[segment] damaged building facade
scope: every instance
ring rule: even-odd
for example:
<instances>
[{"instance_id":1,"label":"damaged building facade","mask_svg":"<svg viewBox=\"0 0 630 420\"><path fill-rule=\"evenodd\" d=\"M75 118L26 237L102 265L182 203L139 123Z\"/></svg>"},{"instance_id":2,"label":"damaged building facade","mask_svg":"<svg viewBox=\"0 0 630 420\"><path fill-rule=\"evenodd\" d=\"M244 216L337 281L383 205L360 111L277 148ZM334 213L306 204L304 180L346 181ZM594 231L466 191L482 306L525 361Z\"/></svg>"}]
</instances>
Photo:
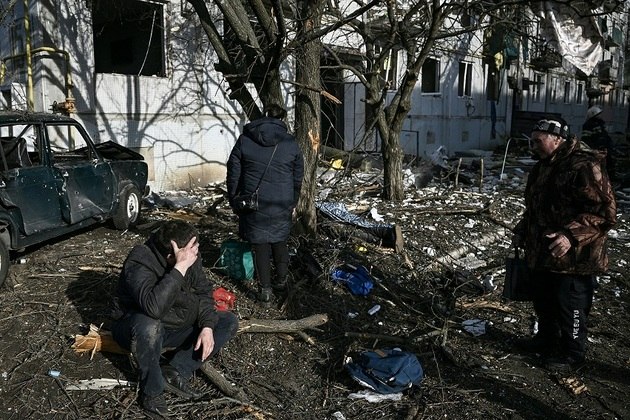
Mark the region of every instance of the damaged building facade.
<instances>
[{"instance_id":1,"label":"damaged building facade","mask_svg":"<svg viewBox=\"0 0 630 420\"><path fill-rule=\"evenodd\" d=\"M0 0L4 12L0 17L0 108L21 109L64 113L79 119L96 142L115 141L144 155L149 167L149 182L153 190L186 189L224 180L228 155L246 120L237 103L229 99L223 76L214 70L215 56L187 0ZM470 149L491 149L504 145L511 136L520 136L528 119L541 113L560 113L569 121L572 131L578 133L589 105L596 104L604 108L603 116L611 133L625 133L628 121L628 78L624 76L628 26L628 4L623 11L599 16L595 19L602 41L593 51L592 71L566 59L573 54L562 52L534 12L529 10L530 36L526 38L503 30L480 30L467 34L465 43L460 39L438 43L423 66L400 141L405 153L426 157L442 145L450 153ZM322 72L324 87L342 101L338 106L322 100L322 138L328 145L378 153L381 142L375 134L364 142L366 120L364 87L348 73L338 70ZM393 53L384 65L383 74L394 88L403 71L404 53ZM460 25L478 26L473 15L455 21ZM283 67L283 79L292 79L292 64ZM348 46L338 36L331 36L323 41ZM285 97L291 108L291 85L286 85Z\"/></svg>"}]
</instances>

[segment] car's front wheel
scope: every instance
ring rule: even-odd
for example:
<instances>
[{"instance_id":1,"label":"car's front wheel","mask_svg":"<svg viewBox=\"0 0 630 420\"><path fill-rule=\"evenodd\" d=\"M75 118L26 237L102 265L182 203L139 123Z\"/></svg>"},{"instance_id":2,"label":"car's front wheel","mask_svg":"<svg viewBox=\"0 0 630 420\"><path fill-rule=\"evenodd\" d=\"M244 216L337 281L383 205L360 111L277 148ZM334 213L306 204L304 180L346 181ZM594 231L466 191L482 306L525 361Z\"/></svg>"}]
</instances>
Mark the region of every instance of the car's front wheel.
<instances>
[{"instance_id":1,"label":"car's front wheel","mask_svg":"<svg viewBox=\"0 0 630 420\"><path fill-rule=\"evenodd\" d=\"M134 186L126 186L121 193L118 207L113 217L113 223L115 227L120 230L124 230L134 226L137 224L140 216L141 195L138 189Z\"/></svg>"},{"instance_id":2,"label":"car's front wheel","mask_svg":"<svg viewBox=\"0 0 630 420\"><path fill-rule=\"evenodd\" d=\"M9 250L7 246L4 241L0 240L0 287L2 287L7 277L10 264L10 259Z\"/></svg>"}]
</instances>

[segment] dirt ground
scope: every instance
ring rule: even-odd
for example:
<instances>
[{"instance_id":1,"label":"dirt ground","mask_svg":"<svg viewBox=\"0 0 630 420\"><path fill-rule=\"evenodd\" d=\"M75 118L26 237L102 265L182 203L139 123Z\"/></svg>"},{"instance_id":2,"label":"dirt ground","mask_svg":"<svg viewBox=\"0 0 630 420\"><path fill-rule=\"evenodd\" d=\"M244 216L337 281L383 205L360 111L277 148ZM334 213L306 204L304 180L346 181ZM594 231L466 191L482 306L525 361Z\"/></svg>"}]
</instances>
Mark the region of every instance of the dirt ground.
<instances>
[{"instance_id":1,"label":"dirt ground","mask_svg":"<svg viewBox=\"0 0 630 420\"><path fill-rule=\"evenodd\" d=\"M522 210L523 171L510 166L508 180L498 181L498 173L487 164L483 187L476 184L478 166L469 167L471 184L454 183L453 178L435 179L422 189L408 188L407 199L397 205L380 201L361 175L322 176L322 189L331 192L327 199L345 202L356 215L375 208L387 223L399 223L406 238L403 253L353 238L343 240L322 234L314 240L292 238L292 290L271 308L264 308L248 297L248 286L230 279L216 268L221 241L236 234L236 220L222 200L220 185L191 192L191 203L177 210L160 206L145 209L140 228L122 233L104 225L15 254L8 281L0 293L0 419L125 419L144 418L134 385L102 390L67 391L65 386L87 379L112 378L135 382L135 374L126 355L96 352L93 356L76 354L71 347L74 335L86 333L89 324L108 326L111 298L122 262L132 246L145 240L155 223L166 218L186 218L201 230L204 265L211 280L237 294L236 313L241 320L294 320L325 313L330 321L302 334L240 332L211 364L234 386L245 392L248 403L224 396L201 372L194 378L194 385L206 393L202 401L192 402L166 395L173 418L188 419L524 419L630 419L629 252L630 229L626 203L619 206L620 222L610 236L611 270L600 282L590 320L590 343L587 365L574 374L562 376L544 370L535 356L518 352L512 344L515 338L532 334L532 304L502 301L503 261L509 250L509 235L504 228L513 226ZM351 396L362 389L344 370L343 358L360 350L396 346L416 353L426 373L421 386L405 392L399 401L370 402ZM344 263L364 264L378 283L368 296L358 297L330 280L330 270ZM464 329L461 322L476 319L485 324L485 333L475 337ZM382 309L372 316L366 312L377 303ZM323 271L318 276L312 267L315 260Z\"/></svg>"}]
</instances>

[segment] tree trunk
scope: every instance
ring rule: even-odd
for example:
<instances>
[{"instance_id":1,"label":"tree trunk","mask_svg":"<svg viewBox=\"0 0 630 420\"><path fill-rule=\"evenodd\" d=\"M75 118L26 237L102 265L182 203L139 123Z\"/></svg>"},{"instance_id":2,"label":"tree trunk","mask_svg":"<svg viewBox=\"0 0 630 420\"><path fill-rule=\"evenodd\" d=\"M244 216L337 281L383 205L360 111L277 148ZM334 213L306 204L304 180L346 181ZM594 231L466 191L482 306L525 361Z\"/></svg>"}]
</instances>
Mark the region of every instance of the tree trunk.
<instances>
[{"instance_id":1,"label":"tree trunk","mask_svg":"<svg viewBox=\"0 0 630 420\"><path fill-rule=\"evenodd\" d=\"M399 139L399 133L388 129L381 132L382 142L382 152L384 167L384 186L383 197L385 200L400 201L404 200L404 189L402 172L403 152Z\"/></svg>"},{"instance_id":2,"label":"tree trunk","mask_svg":"<svg viewBox=\"0 0 630 420\"><path fill-rule=\"evenodd\" d=\"M321 142L320 133L320 93L311 89L299 89L296 95L296 136L304 154L304 178L298 208L298 232L310 235L314 235L316 231L316 213L314 204L317 184L316 172L318 156ZM320 78L320 66L321 42L317 39L306 43L296 51L296 78L297 86L318 86ZM303 0L298 2L298 21L301 25L299 30L302 36L320 27L321 14L324 2L320 0Z\"/></svg>"}]
</instances>

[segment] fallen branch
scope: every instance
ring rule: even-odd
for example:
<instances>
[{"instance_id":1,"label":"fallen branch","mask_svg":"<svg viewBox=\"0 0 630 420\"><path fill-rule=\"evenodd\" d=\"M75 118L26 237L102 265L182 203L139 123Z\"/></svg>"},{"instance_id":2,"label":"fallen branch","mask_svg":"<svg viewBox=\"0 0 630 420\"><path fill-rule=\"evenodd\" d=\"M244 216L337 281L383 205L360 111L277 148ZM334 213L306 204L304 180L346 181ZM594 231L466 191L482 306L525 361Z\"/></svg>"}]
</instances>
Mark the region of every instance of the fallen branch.
<instances>
[{"instance_id":1,"label":"fallen branch","mask_svg":"<svg viewBox=\"0 0 630 420\"><path fill-rule=\"evenodd\" d=\"M479 301L467 302L456 302L456 307L460 309L477 309L482 308L493 309L504 312L509 313L513 312L513 309L506 305L497 302L493 302L484 300L477 300Z\"/></svg>"},{"instance_id":2,"label":"fallen branch","mask_svg":"<svg viewBox=\"0 0 630 420\"><path fill-rule=\"evenodd\" d=\"M205 361L202 365L200 369L217 388L226 395L239 401L240 402L249 402L249 398L241 388L233 385L216 369L211 365L209 361Z\"/></svg>"},{"instance_id":3,"label":"fallen branch","mask_svg":"<svg viewBox=\"0 0 630 420\"><path fill-rule=\"evenodd\" d=\"M238 333L299 333L306 329L312 329L327 322L329 317L325 314L317 314L297 320L261 320L257 319L245 320L240 321ZM125 354L130 353L118 345L112 336L111 332L100 328L92 324L87 335L74 335L74 344L70 347L80 354L89 352L92 359L94 354L99 351L112 353Z\"/></svg>"},{"instance_id":4,"label":"fallen branch","mask_svg":"<svg viewBox=\"0 0 630 420\"><path fill-rule=\"evenodd\" d=\"M238 333L295 333L307 329L312 329L328 322L328 316L325 314L317 314L297 320L262 320L258 319L244 320L240 320Z\"/></svg>"}]
</instances>

